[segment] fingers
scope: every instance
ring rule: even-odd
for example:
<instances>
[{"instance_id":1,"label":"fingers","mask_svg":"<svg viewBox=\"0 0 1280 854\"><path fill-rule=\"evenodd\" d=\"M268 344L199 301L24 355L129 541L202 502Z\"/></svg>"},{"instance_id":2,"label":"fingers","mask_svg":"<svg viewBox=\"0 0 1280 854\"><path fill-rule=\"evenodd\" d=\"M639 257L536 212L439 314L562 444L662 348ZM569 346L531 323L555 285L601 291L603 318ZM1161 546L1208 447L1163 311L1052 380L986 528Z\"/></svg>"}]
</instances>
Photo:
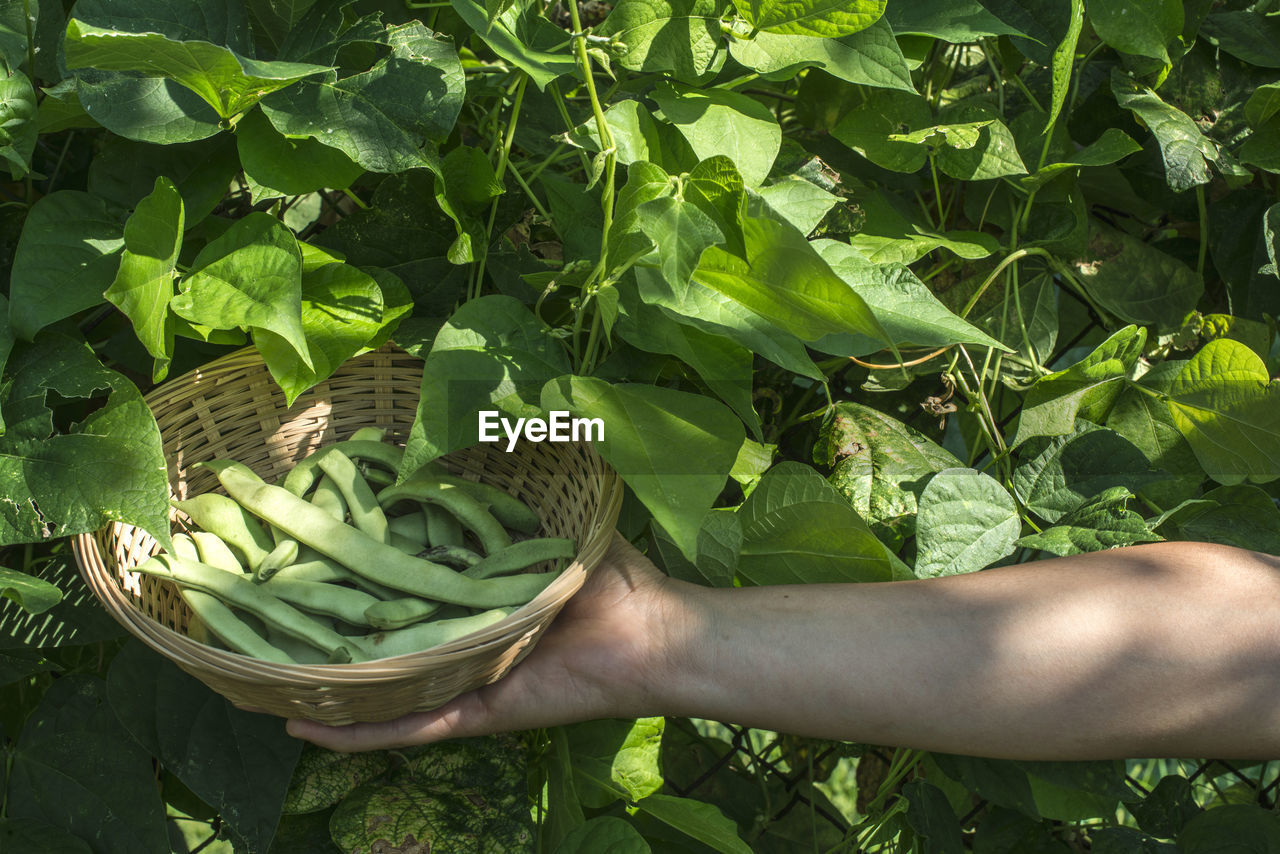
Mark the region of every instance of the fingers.
<instances>
[{"instance_id":1,"label":"fingers","mask_svg":"<svg viewBox=\"0 0 1280 854\"><path fill-rule=\"evenodd\" d=\"M356 723L344 726L330 726L304 719L290 719L285 727L290 735L338 752L358 752L399 747L504 731L506 727L493 726L487 711L475 692L459 696L440 708L427 712L413 713L390 721Z\"/></svg>"}]
</instances>

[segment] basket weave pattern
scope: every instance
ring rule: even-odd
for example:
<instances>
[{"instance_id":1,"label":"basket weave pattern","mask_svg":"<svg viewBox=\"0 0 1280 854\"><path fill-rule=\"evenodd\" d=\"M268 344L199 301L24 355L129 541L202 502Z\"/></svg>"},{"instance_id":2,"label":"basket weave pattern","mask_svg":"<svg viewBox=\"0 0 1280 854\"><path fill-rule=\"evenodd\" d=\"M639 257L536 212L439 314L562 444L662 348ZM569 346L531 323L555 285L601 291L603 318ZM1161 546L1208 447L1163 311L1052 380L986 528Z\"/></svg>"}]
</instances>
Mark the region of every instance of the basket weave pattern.
<instances>
[{"instance_id":1,"label":"basket weave pattern","mask_svg":"<svg viewBox=\"0 0 1280 854\"><path fill-rule=\"evenodd\" d=\"M609 544L622 501L621 481L589 445L542 443L508 455L495 444L481 444L449 455L441 460L455 474L493 484L524 500L544 521L539 536L568 537L578 542L578 555L562 574L532 601L499 623L428 651L357 664L333 665L281 665L213 648L186 637L193 616L171 582L129 571L160 549L154 538L138 528L120 522L75 538L73 548L85 580L112 615L141 640L238 705L334 725L383 720L439 706L461 693L495 681L521 660L602 557ZM275 481L299 459L366 426L383 427L391 441L404 444L417 409L423 362L390 345L346 362L332 377L301 396L289 408L257 352L248 347L158 387L146 398L161 429L172 498L222 490L212 471L191 468L195 463L220 458L238 459L268 481ZM185 527L186 517L174 509L170 517L175 531Z\"/></svg>"}]
</instances>

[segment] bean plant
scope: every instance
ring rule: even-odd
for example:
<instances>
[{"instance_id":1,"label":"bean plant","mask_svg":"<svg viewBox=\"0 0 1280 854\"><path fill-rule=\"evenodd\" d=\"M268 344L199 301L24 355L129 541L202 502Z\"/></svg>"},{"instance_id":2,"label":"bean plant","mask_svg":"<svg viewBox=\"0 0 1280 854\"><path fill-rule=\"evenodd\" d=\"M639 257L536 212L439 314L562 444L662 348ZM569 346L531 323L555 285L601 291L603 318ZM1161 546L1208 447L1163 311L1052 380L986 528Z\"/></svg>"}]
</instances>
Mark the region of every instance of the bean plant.
<instances>
[{"instance_id":1,"label":"bean plant","mask_svg":"<svg viewBox=\"0 0 1280 854\"><path fill-rule=\"evenodd\" d=\"M1226 543L1280 555L1280 2L1247 0L0 0L0 384L0 850L112 854L420 851L663 852L1184 852L1280 850L1275 764L1168 757L1079 763L997 761L878 745L836 744L679 718L605 721L426 747L340 756L289 739L279 719L239 710L122 632L80 582L67 538L121 520L168 540L166 467L145 392L240 347L254 346L289 404L357 355L391 342L425 361L420 406L405 448L405 472L477 441L480 410L516 419L564 411L605 424L597 449L628 487L619 528L672 576L712 586L920 579L1167 539Z\"/></svg>"}]
</instances>

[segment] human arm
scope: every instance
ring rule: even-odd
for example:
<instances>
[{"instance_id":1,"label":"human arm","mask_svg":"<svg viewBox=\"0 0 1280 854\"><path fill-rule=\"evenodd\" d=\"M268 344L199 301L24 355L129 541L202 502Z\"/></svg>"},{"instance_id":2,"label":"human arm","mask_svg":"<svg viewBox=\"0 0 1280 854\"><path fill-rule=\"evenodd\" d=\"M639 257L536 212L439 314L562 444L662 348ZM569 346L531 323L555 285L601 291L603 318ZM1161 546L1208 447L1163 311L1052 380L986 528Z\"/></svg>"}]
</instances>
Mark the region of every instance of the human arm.
<instances>
[{"instance_id":1,"label":"human arm","mask_svg":"<svg viewBox=\"0 0 1280 854\"><path fill-rule=\"evenodd\" d=\"M1240 549L1191 543L1163 543L1045 561L938 579L872 584L804 585L712 589L665 578L619 537L602 565L525 662L503 680L458 698L441 709L388 722L330 729L291 721L290 732L336 749L358 750L597 718L667 714L710 718L798 734L997 757L1071 759L1123 756L1267 756L1280 751L1280 560Z\"/></svg>"}]
</instances>

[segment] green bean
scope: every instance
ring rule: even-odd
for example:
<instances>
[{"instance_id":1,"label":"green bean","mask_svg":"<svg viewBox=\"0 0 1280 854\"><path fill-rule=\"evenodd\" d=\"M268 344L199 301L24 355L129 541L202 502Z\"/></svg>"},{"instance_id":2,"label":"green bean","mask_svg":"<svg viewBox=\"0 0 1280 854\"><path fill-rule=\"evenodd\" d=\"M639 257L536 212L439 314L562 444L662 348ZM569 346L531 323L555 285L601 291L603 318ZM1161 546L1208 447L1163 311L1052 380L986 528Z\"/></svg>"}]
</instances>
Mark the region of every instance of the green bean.
<instances>
[{"instance_id":1,"label":"green bean","mask_svg":"<svg viewBox=\"0 0 1280 854\"><path fill-rule=\"evenodd\" d=\"M394 473L398 471L403 455L403 449L387 443L353 439L326 446L295 464L282 483L283 487L297 496L303 495L309 490L317 475L321 460L330 453L337 451L352 459L362 459L375 462Z\"/></svg>"},{"instance_id":2,"label":"green bean","mask_svg":"<svg viewBox=\"0 0 1280 854\"><path fill-rule=\"evenodd\" d=\"M206 493L184 500L172 501L173 506L185 513L202 529L217 534L221 539L239 552L252 570L274 547L272 538L259 522L235 501L226 496L215 493Z\"/></svg>"},{"instance_id":3,"label":"green bean","mask_svg":"<svg viewBox=\"0 0 1280 854\"><path fill-rule=\"evenodd\" d=\"M439 466L421 468L407 479L403 483L411 483L418 480L430 480L454 485L464 489L476 499L489 505L487 509L507 527L528 534L534 534L541 526L541 521L537 514L522 501L498 487L485 483L471 480L449 473Z\"/></svg>"},{"instance_id":4,"label":"green bean","mask_svg":"<svg viewBox=\"0 0 1280 854\"><path fill-rule=\"evenodd\" d=\"M191 537L184 533L176 533L171 538L173 545L173 553L187 559L195 560L199 560L199 554L197 546Z\"/></svg>"},{"instance_id":5,"label":"green bean","mask_svg":"<svg viewBox=\"0 0 1280 854\"><path fill-rule=\"evenodd\" d=\"M282 528L292 537L350 568L354 572L376 583L427 598L484 608L523 604L533 598L553 580L553 574L527 574L508 578L479 580L467 578L446 567L405 554L392 546L381 543L353 527L336 522L321 510L283 488L267 485L243 464L222 462L212 465L225 489L251 512Z\"/></svg>"},{"instance_id":6,"label":"green bean","mask_svg":"<svg viewBox=\"0 0 1280 854\"><path fill-rule=\"evenodd\" d=\"M445 508L430 504L424 504L421 509L427 525L427 541L433 546L463 546L465 542L465 536L461 524L455 516Z\"/></svg>"},{"instance_id":7,"label":"green bean","mask_svg":"<svg viewBox=\"0 0 1280 854\"><path fill-rule=\"evenodd\" d=\"M365 615L366 610L380 601L364 592L330 583L287 579L277 579L265 588L273 595L306 612L334 617L355 625L369 625Z\"/></svg>"},{"instance_id":8,"label":"green bean","mask_svg":"<svg viewBox=\"0 0 1280 854\"><path fill-rule=\"evenodd\" d=\"M350 441L368 441L380 443L384 441L385 435L385 429L378 427L363 427L356 430L349 438Z\"/></svg>"},{"instance_id":9,"label":"green bean","mask_svg":"<svg viewBox=\"0 0 1280 854\"><path fill-rule=\"evenodd\" d=\"M466 491L455 485L426 479L412 481L384 489L378 495L378 502L387 508L398 501L411 500L437 505L451 512L464 526L475 534L486 553L494 552L511 545L511 538L498 520L487 510L485 506Z\"/></svg>"},{"instance_id":10,"label":"green bean","mask_svg":"<svg viewBox=\"0 0 1280 854\"><path fill-rule=\"evenodd\" d=\"M507 548L489 555L482 560L468 567L463 574L469 577L481 579L494 577L514 572L543 561L564 558L572 558L576 553L576 546L573 540L561 538L534 538L515 543Z\"/></svg>"},{"instance_id":11,"label":"green bean","mask_svg":"<svg viewBox=\"0 0 1280 854\"><path fill-rule=\"evenodd\" d=\"M435 546L425 551L422 556L432 561L460 567L471 567L484 560L482 556L462 546Z\"/></svg>"},{"instance_id":12,"label":"green bean","mask_svg":"<svg viewBox=\"0 0 1280 854\"><path fill-rule=\"evenodd\" d=\"M363 660L363 653L346 639L264 590L244 577L237 577L216 568L170 555L159 555L136 567L136 571L170 579L178 584L217 596L225 605L238 607L260 618L267 624L297 639L312 644L332 658L351 657L347 660Z\"/></svg>"},{"instance_id":13,"label":"green bean","mask_svg":"<svg viewBox=\"0 0 1280 854\"><path fill-rule=\"evenodd\" d=\"M398 629L421 621L441 610L442 603L417 597L406 597L385 601L377 602L368 607L363 614L368 625L380 630Z\"/></svg>"},{"instance_id":14,"label":"green bean","mask_svg":"<svg viewBox=\"0 0 1280 854\"><path fill-rule=\"evenodd\" d=\"M389 518L388 523L392 533L412 540L424 548L429 544L427 524L424 514L420 512L412 512Z\"/></svg>"},{"instance_id":15,"label":"green bean","mask_svg":"<svg viewBox=\"0 0 1280 854\"><path fill-rule=\"evenodd\" d=\"M309 644L298 640L273 628L268 626L266 630L267 637L265 642L282 652L298 664L323 664L330 663L327 655Z\"/></svg>"},{"instance_id":16,"label":"green bean","mask_svg":"<svg viewBox=\"0 0 1280 854\"><path fill-rule=\"evenodd\" d=\"M385 658L422 651L460 638L501 621L515 611L516 607L504 607L484 611L472 616L421 623L400 629L375 633L355 641L370 658Z\"/></svg>"},{"instance_id":17,"label":"green bean","mask_svg":"<svg viewBox=\"0 0 1280 854\"><path fill-rule=\"evenodd\" d=\"M253 580L260 583L270 578L283 568L295 562L299 552L299 545L297 541L291 538L285 538L258 564L253 574Z\"/></svg>"},{"instance_id":18,"label":"green bean","mask_svg":"<svg viewBox=\"0 0 1280 854\"><path fill-rule=\"evenodd\" d=\"M383 543L390 543L390 536L386 517L374 493L349 457L339 450L332 449L321 458L319 465L326 475L332 478L342 493L348 507L353 525Z\"/></svg>"},{"instance_id":19,"label":"green bean","mask_svg":"<svg viewBox=\"0 0 1280 854\"><path fill-rule=\"evenodd\" d=\"M218 535L205 531L192 531L191 536L197 547L200 562L219 568L238 575L244 574L244 569L228 545Z\"/></svg>"},{"instance_id":20,"label":"green bean","mask_svg":"<svg viewBox=\"0 0 1280 854\"><path fill-rule=\"evenodd\" d=\"M383 470L371 467L362 467L361 472L367 482L374 485L383 486L387 486L395 483L395 479L394 475L388 473Z\"/></svg>"},{"instance_id":21,"label":"green bean","mask_svg":"<svg viewBox=\"0 0 1280 854\"><path fill-rule=\"evenodd\" d=\"M310 499L313 504L323 509L338 521L345 521L347 514L347 504L336 482L327 475L323 475L312 494Z\"/></svg>"},{"instance_id":22,"label":"green bean","mask_svg":"<svg viewBox=\"0 0 1280 854\"><path fill-rule=\"evenodd\" d=\"M292 580L326 582L348 582L381 601L402 597L403 592L380 585L356 573L339 563L321 555L308 547L304 547L310 553L306 559L281 569L265 583L269 588L272 581L283 578Z\"/></svg>"}]
</instances>

